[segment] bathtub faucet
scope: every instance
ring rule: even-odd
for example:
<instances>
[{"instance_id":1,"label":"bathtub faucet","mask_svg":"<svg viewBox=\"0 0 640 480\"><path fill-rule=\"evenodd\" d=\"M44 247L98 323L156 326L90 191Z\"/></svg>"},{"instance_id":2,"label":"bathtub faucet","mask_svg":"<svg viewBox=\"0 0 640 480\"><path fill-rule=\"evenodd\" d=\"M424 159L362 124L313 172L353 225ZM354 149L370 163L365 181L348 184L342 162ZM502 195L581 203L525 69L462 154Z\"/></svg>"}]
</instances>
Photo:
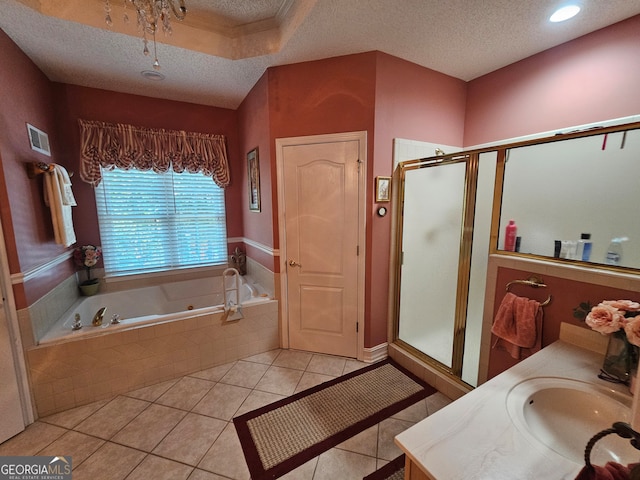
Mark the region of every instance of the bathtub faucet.
<instances>
[{"instance_id":1,"label":"bathtub faucet","mask_svg":"<svg viewBox=\"0 0 640 480\"><path fill-rule=\"evenodd\" d=\"M96 313L93 318L92 323L93 326L98 326L102 325L103 319L104 316L107 308L105 307L101 307Z\"/></svg>"}]
</instances>

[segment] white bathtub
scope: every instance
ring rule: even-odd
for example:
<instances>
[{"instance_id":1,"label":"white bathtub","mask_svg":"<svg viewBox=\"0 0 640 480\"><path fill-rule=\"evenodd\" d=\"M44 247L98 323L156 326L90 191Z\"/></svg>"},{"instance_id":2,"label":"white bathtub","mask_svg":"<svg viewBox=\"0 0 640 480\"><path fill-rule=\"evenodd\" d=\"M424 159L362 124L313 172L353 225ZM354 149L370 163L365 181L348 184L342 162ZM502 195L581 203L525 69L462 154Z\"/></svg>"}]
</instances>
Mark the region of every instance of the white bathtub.
<instances>
[{"instance_id":1,"label":"white bathtub","mask_svg":"<svg viewBox=\"0 0 640 480\"><path fill-rule=\"evenodd\" d=\"M38 341L38 345L42 345L67 341L149 325L190 318L223 311L225 302L221 276L209 278L168 283L157 286L138 288L80 298ZM240 304L242 308L255 304L272 300L272 296L259 285L246 277L240 277ZM106 309L101 326L92 326L92 320L97 311L104 307ZM72 327L79 313L83 327L74 331ZM110 324L113 315L118 315L120 323Z\"/></svg>"}]
</instances>

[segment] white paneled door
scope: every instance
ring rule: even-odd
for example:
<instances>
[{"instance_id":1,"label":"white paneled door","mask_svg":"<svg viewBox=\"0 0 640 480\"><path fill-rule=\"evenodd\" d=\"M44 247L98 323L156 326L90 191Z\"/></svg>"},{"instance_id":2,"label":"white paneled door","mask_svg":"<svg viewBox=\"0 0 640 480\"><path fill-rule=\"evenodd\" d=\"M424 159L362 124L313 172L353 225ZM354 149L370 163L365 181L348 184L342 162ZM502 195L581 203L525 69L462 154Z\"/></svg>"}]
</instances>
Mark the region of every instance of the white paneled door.
<instances>
[{"instance_id":1,"label":"white paneled door","mask_svg":"<svg viewBox=\"0 0 640 480\"><path fill-rule=\"evenodd\" d=\"M281 159L281 196L284 201L284 220L283 265L286 272L286 307L289 348L357 358L358 350L358 324L361 314L359 283L360 255L364 255L361 240L361 188L360 175L364 174L361 167L362 139L335 141L314 141L312 137L305 137L308 143L280 145Z\"/></svg>"}]
</instances>

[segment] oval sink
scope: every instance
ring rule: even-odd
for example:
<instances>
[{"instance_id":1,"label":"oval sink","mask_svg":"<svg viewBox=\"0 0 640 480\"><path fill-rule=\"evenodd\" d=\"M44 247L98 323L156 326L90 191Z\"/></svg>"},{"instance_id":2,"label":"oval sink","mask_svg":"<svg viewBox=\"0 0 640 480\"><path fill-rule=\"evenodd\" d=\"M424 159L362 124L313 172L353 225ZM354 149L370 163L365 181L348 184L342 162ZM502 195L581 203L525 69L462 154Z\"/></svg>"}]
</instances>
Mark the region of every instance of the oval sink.
<instances>
[{"instance_id":1,"label":"oval sink","mask_svg":"<svg viewBox=\"0 0 640 480\"><path fill-rule=\"evenodd\" d=\"M535 443L540 444L577 463L584 464L584 451L589 440L600 431L610 428L615 421L630 422L631 397L598 385L566 378L548 377L535 377L519 383L509 391L506 401L507 411L516 428ZM598 441L592 450L590 459L593 464L604 465L608 461L615 461L623 464L636 463L640 457L640 452L630 445L629 440L623 439L614 433Z\"/></svg>"}]
</instances>

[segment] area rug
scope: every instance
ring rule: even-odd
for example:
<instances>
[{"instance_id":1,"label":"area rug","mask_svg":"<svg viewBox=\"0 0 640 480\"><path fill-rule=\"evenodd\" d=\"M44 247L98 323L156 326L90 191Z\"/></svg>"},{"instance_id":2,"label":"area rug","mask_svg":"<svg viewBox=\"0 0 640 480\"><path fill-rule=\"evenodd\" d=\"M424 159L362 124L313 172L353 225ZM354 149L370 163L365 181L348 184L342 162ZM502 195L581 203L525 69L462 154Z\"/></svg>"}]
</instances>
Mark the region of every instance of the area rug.
<instances>
[{"instance_id":1,"label":"area rug","mask_svg":"<svg viewBox=\"0 0 640 480\"><path fill-rule=\"evenodd\" d=\"M404 480L405 455L402 454L371 474L363 478L363 480Z\"/></svg>"},{"instance_id":2,"label":"area rug","mask_svg":"<svg viewBox=\"0 0 640 480\"><path fill-rule=\"evenodd\" d=\"M276 479L325 451L437 391L390 359L383 361L327 382L233 419L251 476L253 480Z\"/></svg>"}]
</instances>

